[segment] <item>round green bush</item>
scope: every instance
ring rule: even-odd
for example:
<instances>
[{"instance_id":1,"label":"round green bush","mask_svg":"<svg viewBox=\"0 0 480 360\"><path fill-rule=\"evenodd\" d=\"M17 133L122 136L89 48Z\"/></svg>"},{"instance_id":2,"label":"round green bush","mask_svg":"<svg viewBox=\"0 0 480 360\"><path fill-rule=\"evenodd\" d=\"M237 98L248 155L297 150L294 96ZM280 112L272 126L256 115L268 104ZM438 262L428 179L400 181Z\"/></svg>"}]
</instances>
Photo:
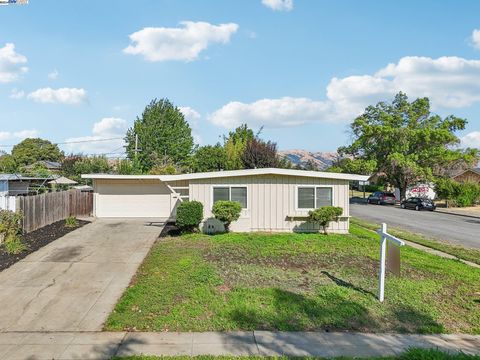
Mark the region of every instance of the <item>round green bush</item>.
<instances>
[{"instance_id":1,"label":"round green bush","mask_svg":"<svg viewBox=\"0 0 480 360\"><path fill-rule=\"evenodd\" d=\"M312 223L319 224L323 229L324 234L327 234L327 228L330 222L338 219L342 215L343 211L342 207L328 206L324 206L309 212L308 221Z\"/></svg>"},{"instance_id":2,"label":"round green bush","mask_svg":"<svg viewBox=\"0 0 480 360\"><path fill-rule=\"evenodd\" d=\"M177 207L176 224L180 231L185 232L192 232L198 230L199 226L203 219L203 204L198 201L191 201L187 202L183 202Z\"/></svg>"},{"instance_id":3,"label":"round green bush","mask_svg":"<svg viewBox=\"0 0 480 360\"><path fill-rule=\"evenodd\" d=\"M230 201L226 201L222 200L214 203L212 210L212 212L215 218L223 222L225 226L225 229L228 233L230 224L234 221L238 220L240 216L242 208L240 202Z\"/></svg>"}]
</instances>

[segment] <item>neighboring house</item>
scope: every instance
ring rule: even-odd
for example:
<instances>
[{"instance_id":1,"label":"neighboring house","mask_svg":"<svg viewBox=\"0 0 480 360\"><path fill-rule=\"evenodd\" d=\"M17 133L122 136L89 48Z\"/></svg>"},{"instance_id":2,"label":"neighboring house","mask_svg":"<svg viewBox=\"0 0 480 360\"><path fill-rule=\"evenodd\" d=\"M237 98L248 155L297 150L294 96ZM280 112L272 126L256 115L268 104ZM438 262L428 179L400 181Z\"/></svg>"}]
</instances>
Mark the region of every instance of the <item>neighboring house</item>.
<instances>
[{"instance_id":1,"label":"neighboring house","mask_svg":"<svg viewBox=\"0 0 480 360\"><path fill-rule=\"evenodd\" d=\"M29 191L29 188L33 181L38 180L43 180L43 178L26 177L19 174L0 174L0 193L4 195L12 196L23 195L27 195Z\"/></svg>"},{"instance_id":2,"label":"neighboring house","mask_svg":"<svg viewBox=\"0 0 480 360\"><path fill-rule=\"evenodd\" d=\"M39 189L44 188L48 185L47 182L59 176L39 177L28 177L17 174L0 174L0 210L4 209L9 210L15 210L15 196L23 196L34 193Z\"/></svg>"},{"instance_id":3,"label":"neighboring house","mask_svg":"<svg viewBox=\"0 0 480 360\"><path fill-rule=\"evenodd\" d=\"M38 166L42 166L43 167L49 171L55 173L60 172L62 166L60 162L46 161L42 160L30 165L25 166L25 170L29 170L33 169Z\"/></svg>"},{"instance_id":4,"label":"neighboring house","mask_svg":"<svg viewBox=\"0 0 480 360\"><path fill-rule=\"evenodd\" d=\"M452 176L452 179L459 182L466 183L464 182L480 183L480 168L473 168L464 171L456 175Z\"/></svg>"},{"instance_id":5,"label":"neighboring house","mask_svg":"<svg viewBox=\"0 0 480 360\"><path fill-rule=\"evenodd\" d=\"M309 210L326 205L343 207L343 213L338 222L333 222L328 229L332 232L347 233L349 228L349 181L366 181L369 176L298 170L266 168L256 169L172 175L112 175L90 174L81 177L93 180L94 194L94 216L102 218L158 218L174 220L176 207L180 201L195 200L202 202L204 206L204 220L212 217L212 204L218 200L231 200L240 202L242 206L241 218L230 226L233 231L319 231L318 227L306 222Z\"/></svg>"}]
</instances>

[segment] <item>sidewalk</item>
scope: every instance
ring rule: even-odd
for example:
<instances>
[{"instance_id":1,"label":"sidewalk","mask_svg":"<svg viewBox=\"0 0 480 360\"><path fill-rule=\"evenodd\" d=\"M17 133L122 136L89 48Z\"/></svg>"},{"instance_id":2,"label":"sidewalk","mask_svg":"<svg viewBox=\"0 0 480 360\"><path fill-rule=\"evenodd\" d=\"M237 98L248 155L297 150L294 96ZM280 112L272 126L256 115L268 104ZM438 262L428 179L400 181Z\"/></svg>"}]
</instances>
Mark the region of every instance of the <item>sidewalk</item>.
<instances>
[{"instance_id":1,"label":"sidewalk","mask_svg":"<svg viewBox=\"0 0 480 360\"><path fill-rule=\"evenodd\" d=\"M461 216L480 219L480 207L460 208L445 208L437 207L436 211L442 213L459 216Z\"/></svg>"},{"instance_id":2,"label":"sidewalk","mask_svg":"<svg viewBox=\"0 0 480 360\"><path fill-rule=\"evenodd\" d=\"M0 333L0 358L6 360L99 359L109 359L113 356L146 355L250 355L273 356L281 355L296 356L317 356L328 357L351 356L361 357L398 355L411 347L434 348L450 352L463 352L469 354L480 354L480 336L460 334L452 335L367 334L355 333L246 331L222 333L215 332L199 333L138 333L116 332L53 332L49 333L9 332Z\"/></svg>"}]
</instances>

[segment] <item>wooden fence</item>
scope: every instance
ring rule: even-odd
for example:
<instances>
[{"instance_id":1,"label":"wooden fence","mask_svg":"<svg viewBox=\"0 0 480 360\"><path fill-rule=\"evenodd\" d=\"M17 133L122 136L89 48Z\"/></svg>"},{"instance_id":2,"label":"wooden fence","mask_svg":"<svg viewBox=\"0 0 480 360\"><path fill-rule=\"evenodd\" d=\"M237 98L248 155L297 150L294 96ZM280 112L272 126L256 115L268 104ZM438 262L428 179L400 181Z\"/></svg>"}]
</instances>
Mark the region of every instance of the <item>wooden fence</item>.
<instances>
[{"instance_id":1,"label":"wooden fence","mask_svg":"<svg viewBox=\"0 0 480 360\"><path fill-rule=\"evenodd\" d=\"M93 210L93 194L89 192L82 192L78 190L69 190L66 191L47 193L31 196L20 196L16 198L16 210L23 212L23 229L25 233L33 231L58 221L63 220L70 216L90 216Z\"/></svg>"}]
</instances>

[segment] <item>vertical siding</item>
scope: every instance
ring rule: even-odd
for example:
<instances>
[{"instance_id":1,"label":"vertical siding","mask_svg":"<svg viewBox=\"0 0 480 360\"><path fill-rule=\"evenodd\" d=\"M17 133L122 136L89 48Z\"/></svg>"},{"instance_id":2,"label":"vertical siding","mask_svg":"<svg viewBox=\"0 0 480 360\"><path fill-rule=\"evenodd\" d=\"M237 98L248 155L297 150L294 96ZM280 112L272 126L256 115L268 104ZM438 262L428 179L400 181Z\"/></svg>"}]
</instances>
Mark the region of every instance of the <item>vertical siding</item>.
<instances>
[{"instance_id":1,"label":"vertical siding","mask_svg":"<svg viewBox=\"0 0 480 360\"><path fill-rule=\"evenodd\" d=\"M331 222L329 230L333 232L348 232L349 200L348 188L349 183L345 180L327 179L277 175L259 175L255 176L231 177L212 179L191 180L189 184L191 199L201 201L204 205L204 212L205 218L211 217L212 187L216 185L247 185L248 209L242 211L241 218L231 226L233 231L318 231L319 228L305 221L308 211L296 211L297 185L308 185L313 186L318 185L331 186L333 190L333 205L343 207L343 217L337 222Z\"/></svg>"}]
</instances>

